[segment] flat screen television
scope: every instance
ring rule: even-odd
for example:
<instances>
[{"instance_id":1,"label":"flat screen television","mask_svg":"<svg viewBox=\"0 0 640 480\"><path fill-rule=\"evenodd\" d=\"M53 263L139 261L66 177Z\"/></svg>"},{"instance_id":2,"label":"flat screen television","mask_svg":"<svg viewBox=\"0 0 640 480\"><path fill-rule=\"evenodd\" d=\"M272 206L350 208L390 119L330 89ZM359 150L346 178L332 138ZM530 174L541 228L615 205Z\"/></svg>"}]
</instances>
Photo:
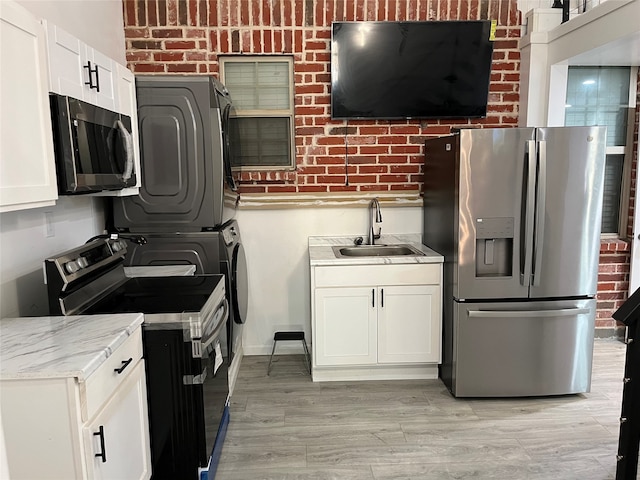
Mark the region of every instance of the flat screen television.
<instances>
[{"instance_id":1,"label":"flat screen television","mask_svg":"<svg viewBox=\"0 0 640 480\"><path fill-rule=\"evenodd\" d=\"M428 21L424 22L333 22L332 27L331 60L331 117L335 119L386 119L486 117L493 48L491 21Z\"/></svg>"}]
</instances>

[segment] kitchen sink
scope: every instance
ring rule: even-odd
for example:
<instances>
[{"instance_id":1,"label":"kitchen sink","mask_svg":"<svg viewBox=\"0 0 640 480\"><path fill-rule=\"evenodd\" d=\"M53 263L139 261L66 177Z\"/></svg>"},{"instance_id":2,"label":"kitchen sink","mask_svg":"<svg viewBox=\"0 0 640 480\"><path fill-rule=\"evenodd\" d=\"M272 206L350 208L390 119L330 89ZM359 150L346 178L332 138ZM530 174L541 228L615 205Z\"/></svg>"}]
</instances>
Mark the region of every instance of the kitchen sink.
<instances>
[{"instance_id":1,"label":"kitchen sink","mask_svg":"<svg viewBox=\"0 0 640 480\"><path fill-rule=\"evenodd\" d=\"M376 245L344 246L336 246L332 247L337 258L344 257L376 257L399 256L423 256L424 253L410 245L402 244L396 245Z\"/></svg>"}]
</instances>

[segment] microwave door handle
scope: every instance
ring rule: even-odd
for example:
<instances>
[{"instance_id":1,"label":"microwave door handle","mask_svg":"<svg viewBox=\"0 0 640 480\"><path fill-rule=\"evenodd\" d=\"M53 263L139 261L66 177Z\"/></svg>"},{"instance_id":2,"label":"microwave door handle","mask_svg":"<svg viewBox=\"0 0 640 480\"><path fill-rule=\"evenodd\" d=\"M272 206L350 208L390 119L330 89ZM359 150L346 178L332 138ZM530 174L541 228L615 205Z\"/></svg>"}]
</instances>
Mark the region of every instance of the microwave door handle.
<instances>
[{"instance_id":1,"label":"microwave door handle","mask_svg":"<svg viewBox=\"0 0 640 480\"><path fill-rule=\"evenodd\" d=\"M128 181L131 177L133 172L134 158L134 152L132 136L129 132L124 125L121 120L117 120L116 125L119 137L123 142L126 154L126 161L124 170L122 176L124 182Z\"/></svg>"},{"instance_id":2,"label":"microwave door handle","mask_svg":"<svg viewBox=\"0 0 640 480\"><path fill-rule=\"evenodd\" d=\"M538 141L538 182L536 196L535 233L535 241L533 249L533 253L532 286L540 286L540 281L542 265L543 247L544 233L545 213L546 207L545 203L546 197L546 171L547 167L546 150L546 141Z\"/></svg>"}]
</instances>

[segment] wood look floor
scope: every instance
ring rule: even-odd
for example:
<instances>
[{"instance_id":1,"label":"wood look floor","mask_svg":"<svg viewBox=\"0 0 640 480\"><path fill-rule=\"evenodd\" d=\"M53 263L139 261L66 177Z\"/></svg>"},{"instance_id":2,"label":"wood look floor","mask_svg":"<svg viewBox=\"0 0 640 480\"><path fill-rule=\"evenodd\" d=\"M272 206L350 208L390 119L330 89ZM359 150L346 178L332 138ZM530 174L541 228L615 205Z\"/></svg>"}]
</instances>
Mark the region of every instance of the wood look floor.
<instances>
[{"instance_id":1,"label":"wood look floor","mask_svg":"<svg viewBox=\"0 0 640 480\"><path fill-rule=\"evenodd\" d=\"M302 356L284 355L275 357L270 377L266 375L268 357L244 357L231 402L231 419L216 480L359 480L496 479L577 480L614 479L624 367L625 344L613 339L596 339L591 393L547 398L455 400L439 380L421 381L382 381L313 383L305 370Z\"/></svg>"}]
</instances>

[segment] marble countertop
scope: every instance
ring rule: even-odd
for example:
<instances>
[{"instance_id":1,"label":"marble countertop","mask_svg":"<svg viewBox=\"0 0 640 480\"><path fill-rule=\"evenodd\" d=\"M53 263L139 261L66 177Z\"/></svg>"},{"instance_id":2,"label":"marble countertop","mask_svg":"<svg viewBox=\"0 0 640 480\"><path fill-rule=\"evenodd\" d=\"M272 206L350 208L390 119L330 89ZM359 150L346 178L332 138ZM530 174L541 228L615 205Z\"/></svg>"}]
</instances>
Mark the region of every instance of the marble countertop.
<instances>
[{"instance_id":1,"label":"marble countertop","mask_svg":"<svg viewBox=\"0 0 640 480\"><path fill-rule=\"evenodd\" d=\"M0 380L30 378L61 378L76 377L82 383L143 323L144 316L140 313L127 314L91 315L9 318L0 319Z\"/></svg>"},{"instance_id":2,"label":"marble countertop","mask_svg":"<svg viewBox=\"0 0 640 480\"><path fill-rule=\"evenodd\" d=\"M308 237L310 266L331 265L372 265L395 264L434 263L443 263L444 259L442 255L421 244L421 234L382 234L380 239L375 242L381 245L408 244L424 253L424 256L354 257L345 257L337 258L331 247L344 245L353 246L356 236L314 237Z\"/></svg>"},{"instance_id":3,"label":"marble countertop","mask_svg":"<svg viewBox=\"0 0 640 480\"><path fill-rule=\"evenodd\" d=\"M187 276L194 275L196 269L196 265L164 265L162 266L136 266L124 267L124 272L127 277L147 277L170 276Z\"/></svg>"}]
</instances>

